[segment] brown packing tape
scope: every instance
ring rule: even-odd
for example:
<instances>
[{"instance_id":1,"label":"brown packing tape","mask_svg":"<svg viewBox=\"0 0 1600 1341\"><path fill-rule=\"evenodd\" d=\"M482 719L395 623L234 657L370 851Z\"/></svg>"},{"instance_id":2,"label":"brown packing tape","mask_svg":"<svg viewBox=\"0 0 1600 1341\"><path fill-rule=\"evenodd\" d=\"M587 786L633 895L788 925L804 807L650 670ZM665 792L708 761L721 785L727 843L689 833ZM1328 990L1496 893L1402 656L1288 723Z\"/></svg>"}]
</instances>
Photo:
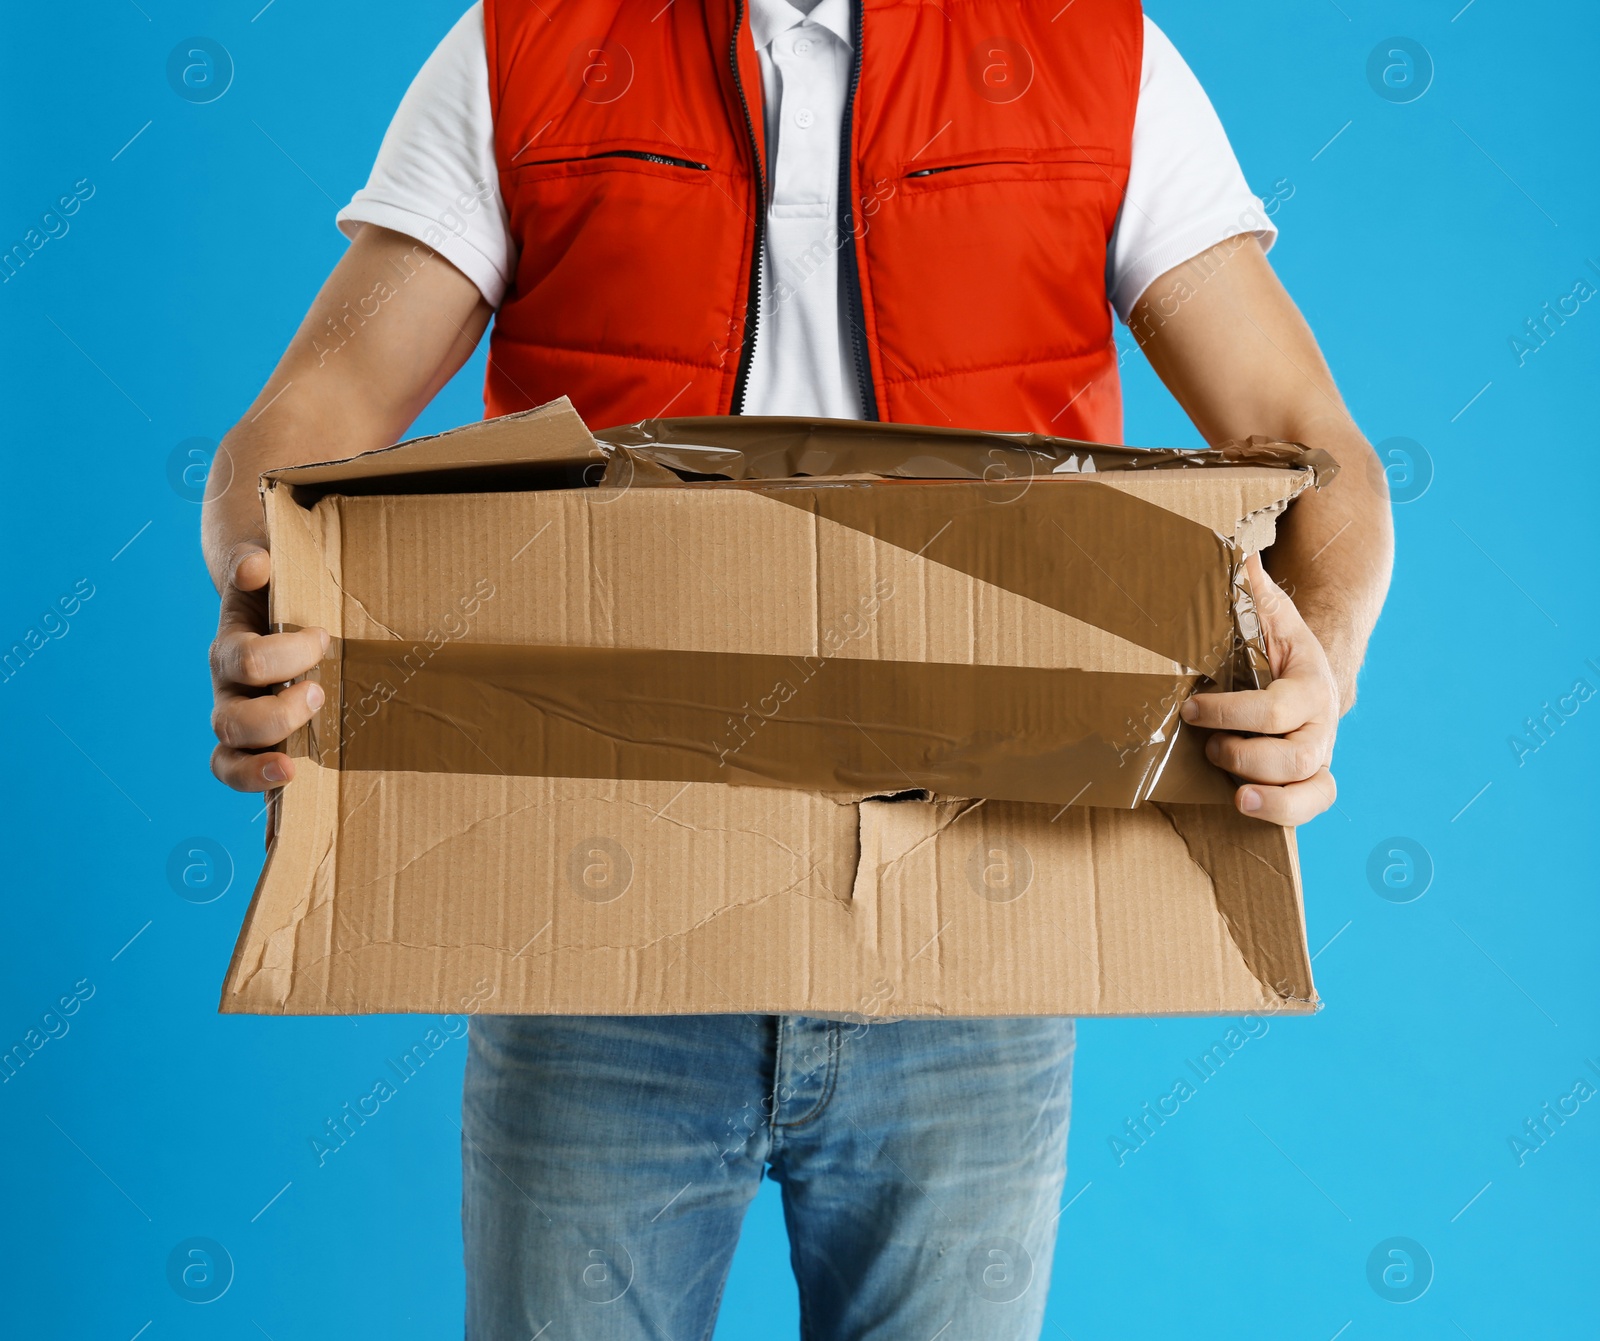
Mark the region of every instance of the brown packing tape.
<instances>
[{"instance_id":1,"label":"brown packing tape","mask_svg":"<svg viewBox=\"0 0 1600 1341\"><path fill-rule=\"evenodd\" d=\"M319 763L349 771L388 771L728 783L863 794L924 790L942 795L1129 808L1145 800L1173 745L1177 705L1194 689L1195 677L936 663L725 653L458 643L432 650L381 640L347 640L320 670L324 682L339 680L342 720L337 749L320 729Z\"/></svg>"},{"instance_id":2,"label":"brown packing tape","mask_svg":"<svg viewBox=\"0 0 1600 1341\"><path fill-rule=\"evenodd\" d=\"M1232 776L1210 762L1204 751L1204 745L1211 732L1190 726L1179 719L1175 728L1175 738L1160 776L1150 790L1149 800L1232 807L1238 782Z\"/></svg>"},{"instance_id":3,"label":"brown packing tape","mask_svg":"<svg viewBox=\"0 0 1600 1341\"><path fill-rule=\"evenodd\" d=\"M767 734L765 746L784 746L777 761L744 741L769 720L760 704L813 664L802 658L528 648L530 664L580 666L586 656L604 665L538 682L513 665L516 686L472 684L474 668L505 674L512 648L457 649L436 661L427 644L359 643L341 682L336 666L317 672L330 684L341 683L290 750L338 762L341 714L346 732L376 713L374 694L407 684L421 664L452 678L453 698L411 685L398 711L409 719L479 723L470 733L451 727L441 743L411 726L364 731L343 767L752 783L864 793L910 790L1104 806L1134 805L1149 796L1182 801L1226 802L1232 787L1190 747L1169 771L1176 710L1198 677L1104 676L1058 670L862 661L831 677L837 695L783 716L786 729ZM1248 683L1262 683L1265 657L1258 646L1239 648L1234 602L1249 615L1248 583L1236 549L1205 526L1091 480L1057 478L1013 495L1006 486L972 481L856 483L851 487L795 481L676 488L747 488L1049 606L1158 651L1226 687L1237 665ZM457 707L499 694L506 721L553 694L539 710L569 724L554 732L541 726L510 759L501 759L496 712ZM907 751L864 751L860 722L873 701L862 680L875 680L894 701L873 710ZM990 698L1045 702L1046 733L1027 758L1000 759L1032 735L1033 722L1024 711L999 714ZM684 669L674 702L648 711L633 687L652 684L663 658ZM952 744L940 732L963 711L978 712L967 736ZM855 754L826 733L849 725ZM586 696L595 684L612 684L610 696L591 702ZM677 757L663 761L662 742L676 742ZM1071 694L1070 716L1050 697ZM611 722L619 707L632 715L625 726ZM615 679L627 657L644 658ZM702 696L722 676L716 696ZM620 731L630 749L609 739Z\"/></svg>"}]
</instances>

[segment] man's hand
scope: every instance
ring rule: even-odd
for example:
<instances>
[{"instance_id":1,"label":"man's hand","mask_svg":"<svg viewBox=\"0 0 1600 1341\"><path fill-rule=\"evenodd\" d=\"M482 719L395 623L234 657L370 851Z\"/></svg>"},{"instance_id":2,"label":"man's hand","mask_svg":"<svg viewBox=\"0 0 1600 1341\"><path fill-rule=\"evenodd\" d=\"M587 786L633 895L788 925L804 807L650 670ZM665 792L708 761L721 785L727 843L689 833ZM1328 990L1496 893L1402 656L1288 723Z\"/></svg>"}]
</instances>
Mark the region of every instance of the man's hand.
<instances>
[{"instance_id":1,"label":"man's hand","mask_svg":"<svg viewBox=\"0 0 1600 1341\"><path fill-rule=\"evenodd\" d=\"M1337 476L1316 490L1302 493L1280 520L1266 563L1294 597L1292 604L1254 561L1251 570L1278 681L1264 692L1206 695L1192 700L1195 724L1223 728L1212 758L1247 781L1237 798L1243 812L1282 824L1299 824L1334 803L1334 785L1327 768L1338 716L1355 702L1357 676L1388 585L1394 547L1384 471L1342 401L1311 331L1274 274L1254 236L1243 233L1157 278L1130 314L1129 326L1156 371L1210 444L1262 435L1325 449L1341 467ZM1250 740L1237 732L1263 733Z\"/></svg>"},{"instance_id":2,"label":"man's hand","mask_svg":"<svg viewBox=\"0 0 1600 1341\"><path fill-rule=\"evenodd\" d=\"M324 702L324 690L308 680L285 687L284 683L308 672L321 658L329 645L329 634L320 627L279 634L266 633L266 589L270 574L269 553L256 544L241 545L232 557L222 597L218 633L210 652L214 694L212 725L219 742L212 755L211 768L217 778L238 791L257 792L280 786L294 778L294 762L287 754L267 748L283 742L292 731L305 724Z\"/></svg>"},{"instance_id":3,"label":"man's hand","mask_svg":"<svg viewBox=\"0 0 1600 1341\"><path fill-rule=\"evenodd\" d=\"M276 747L320 708L324 690L312 682L284 686L316 665L328 646L328 633L319 628L269 635L266 594L270 571L256 481L268 469L348 456L392 444L470 355L492 314L473 281L419 241L381 228L366 225L335 268L257 401L222 442L230 463L226 486L207 496L202 516L203 543L210 570L222 595L218 633L210 654L214 691L213 727L220 743L212 755L212 772L226 784L241 791L264 791L291 781L295 763Z\"/></svg>"},{"instance_id":4,"label":"man's hand","mask_svg":"<svg viewBox=\"0 0 1600 1341\"><path fill-rule=\"evenodd\" d=\"M1266 574L1258 556L1251 555L1246 562L1274 678L1266 689L1199 694L1185 702L1180 712L1186 722L1214 731L1205 748L1211 761L1245 781L1235 793L1235 805L1246 815L1284 826L1303 824L1333 805L1337 790L1330 767L1340 709L1340 692L1323 648L1286 593Z\"/></svg>"}]
</instances>

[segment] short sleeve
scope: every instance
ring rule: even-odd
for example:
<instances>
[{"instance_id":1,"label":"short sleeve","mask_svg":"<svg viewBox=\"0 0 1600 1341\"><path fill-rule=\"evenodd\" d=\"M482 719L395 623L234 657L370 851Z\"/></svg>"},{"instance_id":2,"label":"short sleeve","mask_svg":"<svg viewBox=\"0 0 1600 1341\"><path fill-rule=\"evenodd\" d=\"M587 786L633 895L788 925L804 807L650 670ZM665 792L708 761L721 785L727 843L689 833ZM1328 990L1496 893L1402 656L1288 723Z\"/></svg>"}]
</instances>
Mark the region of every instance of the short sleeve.
<instances>
[{"instance_id":1,"label":"short sleeve","mask_svg":"<svg viewBox=\"0 0 1600 1341\"><path fill-rule=\"evenodd\" d=\"M1253 232L1268 250L1278 234L1261 201L1250 189L1220 121L1204 89L1166 35L1146 17L1144 24L1144 52L1127 190L1110 242L1107 270L1107 294L1124 323L1151 281L1231 236Z\"/></svg>"},{"instance_id":2,"label":"short sleeve","mask_svg":"<svg viewBox=\"0 0 1600 1341\"><path fill-rule=\"evenodd\" d=\"M468 276L492 306L498 306L511 280L515 259L496 163L481 2L466 12L440 43L410 85L385 134L367 184L336 217L337 225L350 237L366 222L422 240Z\"/></svg>"}]
</instances>

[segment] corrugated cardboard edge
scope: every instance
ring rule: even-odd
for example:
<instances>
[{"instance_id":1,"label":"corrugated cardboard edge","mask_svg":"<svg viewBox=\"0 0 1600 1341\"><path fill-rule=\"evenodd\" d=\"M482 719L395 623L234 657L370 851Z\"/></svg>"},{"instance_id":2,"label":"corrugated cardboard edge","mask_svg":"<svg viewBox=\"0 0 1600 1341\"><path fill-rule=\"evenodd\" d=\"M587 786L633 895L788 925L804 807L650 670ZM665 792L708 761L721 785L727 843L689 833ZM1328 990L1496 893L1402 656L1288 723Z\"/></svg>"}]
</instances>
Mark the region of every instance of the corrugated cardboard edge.
<instances>
[{"instance_id":1,"label":"corrugated cardboard edge","mask_svg":"<svg viewBox=\"0 0 1600 1341\"><path fill-rule=\"evenodd\" d=\"M312 909L334 898L337 872L337 839L340 781L337 773L300 758L295 782L274 795L275 833L227 972L219 1008L223 1013L261 1010L257 980L261 979L272 1001L286 1002L296 970L299 933ZM314 872L309 883L303 875L306 871Z\"/></svg>"},{"instance_id":2,"label":"corrugated cardboard edge","mask_svg":"<svg viewBox=\"0 0 1600 1341\"><path fill-rule=\"evenodd\" d=\"M1211 882L1218 910L1251 972L1266 990L1285 1002L1312 1010L1320 1009L1308 952L1295 831L1203 805L1162 802L1153 803L1184 841L1192 861L1204 871ZM1287 908L1278 908L1270 919L1260 916L1263 904L1280 899L1284 881L1294 893L1292 918Z\"/></svg>"},{"instance_id":3,"label":"corrugated cardboard edge","mask_svg":"<svg viewBox=\"0 0 1600 1341\"><path fill-rule=\"evenodd\" d=\"M273 837L223 983L221 1011L242 1009L230 999L247 997L256 978L264 973L275 995L286 997L295 966L297 935L311 907L332 898L336 887L340 775L313 762L313 737L336 741L340 707L337 676L322 676L330 691L314 725L299 729L285 744L286 752L297 758L294 784L272 792ZM343 632L343 594L338 567L340 553L337 514L327 513L321 525L270 478L260 484L264 512L272 544L273 572L269 595L269 620L273 626L324 627L337 640Z\"/></svg>"},{"instance_id":4,"label":"corrugated cardboard edge","mask_svg":"<svg viewBox=\"0 0 1600 1341\"><path fill-rule=\"evenodd\" d=\"M566 396L536 408L482 421L337 460L267 471L262 480L293 485L325 485L440 470L468 470L485 467L599 461L603 459L599 446Z\"/></svg>"},{"instance_id":5,"label":"corrugated cardboard edge","mask_svg":"<svg viewBox=\"0 0 1600 1341\"><path fill-rule=\"evenodd\" d=\"M1231 944L1255 991L1225 996L1198 1008L1130 1001L1116 990L1116 971L1100 963L1103 935L1083 947L1092 955L1093 992L1066 1014L1103 1016L1217 1016L1264 1011L1310 1015L1319 1009L1303 941L1303 912L1292 883L1286 891L1281 878L1295 873L1294 834L1214 807L1192 807L1175 821L1165 807L1155 807L1204 880L1217 911L1222 944ZM333 946L301 946L307 921L330 930L326 907L335 871L331 850L332 817L312 815L300 812L328 845L318 857L316 841L282 849L287 870L316 863L316 878L301 900L274 878L263 879L260 951L229 970L237 986L220 1004L225 1013L290 1014L365 1014L448 1009L447 1001L420 1004L414 996L394 997L391 982L374 982L368 995L335 1003L328 993ZM910 889L925 889L932 866L948 866L959 858L991 803L953 801L918 804L867 800L858 810L856 868L848 906L860 937L874 943L905 935L905 920L896 910ZM764 1000L757 983L742 983L737 1006L679 1008L657 996L591 1008L588 1013L766 1013L795 1007L776 998ZM1062 1014L1059 1010L1010 1005L1002 1009L951 1008L925 991L898 995L889 1011L894 1018L975 1018ZM926 954L935 964L947 950L937 932L907 962ZM1098 864L1100 813L1084 812ZM765 901L770 894L718 909L712 918ZM1238 892L1218 900L1218 881L1240 880ZM295 950L301 949L298 990L291 980ZM825 1013L852 1009L849 1002L815 1006ZM929 925L943 927L946 917L942 903ZM1047 918L1036 934L1050 937L1054 923ZM551 1012L523 1006L510 1009L535 1014ZM310 1008L307 998L323 1000L323 1008ZM508 944L499 954L517 957Z\"/></svg>"}]
</instances>

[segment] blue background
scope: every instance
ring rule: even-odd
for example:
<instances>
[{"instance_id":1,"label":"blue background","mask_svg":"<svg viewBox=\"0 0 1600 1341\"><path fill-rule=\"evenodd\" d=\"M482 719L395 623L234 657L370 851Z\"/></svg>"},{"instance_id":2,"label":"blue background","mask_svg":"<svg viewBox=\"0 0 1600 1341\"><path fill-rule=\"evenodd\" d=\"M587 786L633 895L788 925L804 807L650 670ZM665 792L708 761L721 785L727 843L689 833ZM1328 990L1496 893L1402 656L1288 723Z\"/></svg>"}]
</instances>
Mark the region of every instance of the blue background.
<instances>
[{"instance_id":1,"label":"blue background","mask_svg":"<svg viewBox=\"0 0 1600 1341\"><path fill-rule=\"evenodd\" d=\"M1595 1333L1600 1102L1585 1103L1520 1163L1508 1139L1600 1065L1593 762L1600 703L1581 707L1520 761L1509 740L1581 679L1600 689L1590 472L1600 303L1585 303L1520 363L1510 338L1600 265L1595 24L1589 5L1243 1L1151 7L1217 102L1253 188L1275 203L1284 236L1272 259L1316 329L1355 416L1376 444L1397 438L1397 578L1339 747L1340 806L1301 833L1310 933L1325 1010L1313 1020L1277 1020L1120 1166L1109 1140L1221 1033L1220 1020L1090 1021L1081 1027L1071 1161L1046 1336L1507 1338ZM15 641L82 578L95 594L0 690L8 747L0 1044L9 1049L82 979L94 994L0 1092L6 1332L37 1338L435 1336L459 1334L459 1043L320 1168L309 1138L432 1022L421 1018L261 1019L216 1015L217 990L263 853L260 805L210 781L206 659L216 603L197 551L198 508L171 481L171 454L187 438L218 439L255 393L343 245L331 215L364 179L390 112L463 1L352 6L107 0L80 8L8 6L0 92L7 145L0 242L9 249L81 178L94 195L0 292L7 489L0 641ZM774 1188L765 1188L747 1224L717 1337L794 1335L796 1311ZM168 52L194 33L220 41L237 67L226 96L203 106L178 98L165 75ZM1134 351L1126 361L1129 441L1191 444L1196 436ZM168 1287L168 1253L194 1235L223 1244L236 1274L222 1299L201 1308ZM1368 54L1397 33L1422 45L1434 70L1423 97L1395 103L1368 81ZM208 904L179 897L168 854L195 835L226 848L232 885ZM1401 1305L1368 1284L1368 1255L1396 1235L1426 1249L1427 1293ZM432 430L478 415L478 358L419 421ZM1368 878L1396 837L1417 845L1398 889Z\"/></svg>"}]
</instances>

